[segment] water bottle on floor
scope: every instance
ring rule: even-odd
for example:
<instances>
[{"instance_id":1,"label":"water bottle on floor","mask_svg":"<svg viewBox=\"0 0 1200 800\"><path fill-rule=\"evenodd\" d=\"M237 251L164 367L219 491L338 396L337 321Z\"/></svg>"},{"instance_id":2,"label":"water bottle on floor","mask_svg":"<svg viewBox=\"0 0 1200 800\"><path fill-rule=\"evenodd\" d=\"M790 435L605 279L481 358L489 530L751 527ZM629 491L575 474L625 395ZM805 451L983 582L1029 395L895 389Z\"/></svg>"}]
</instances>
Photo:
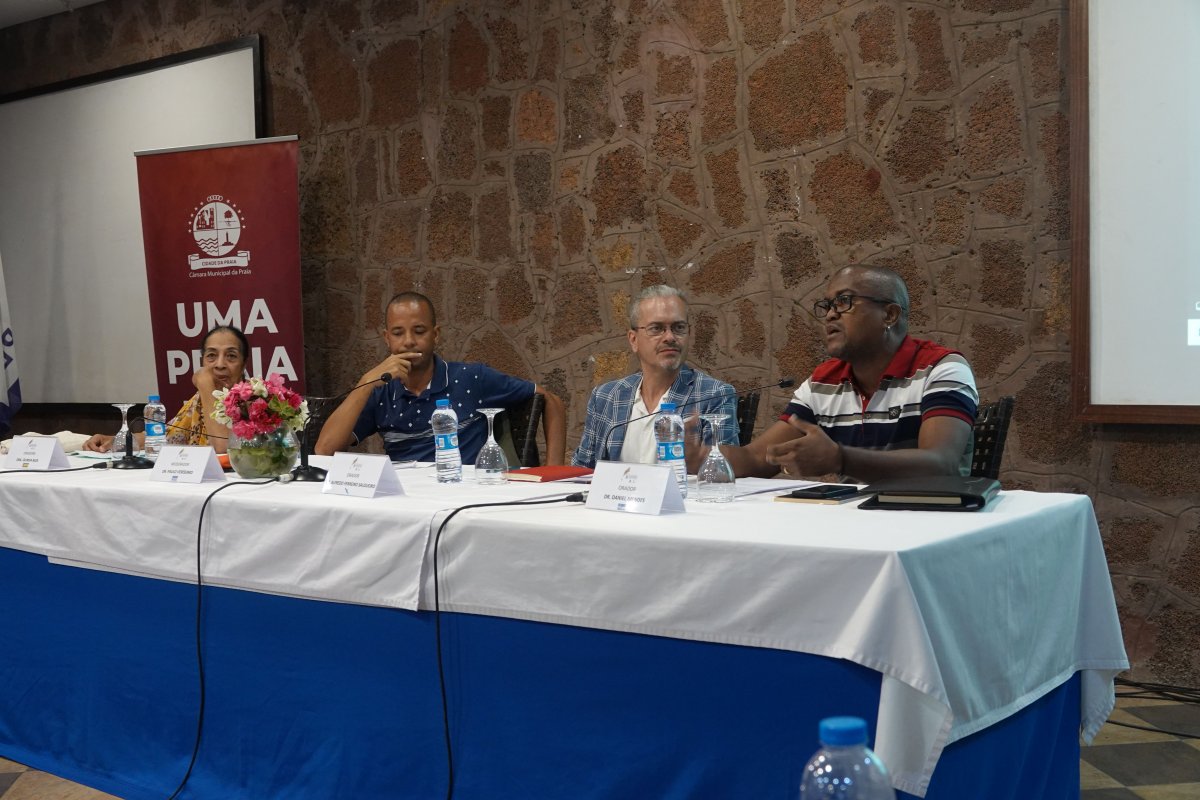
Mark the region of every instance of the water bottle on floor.
<instances>
[{"instance_id":1,"label":"water bottle on floor","mask_svg":"<svg viewBox=\"0 0 1200 800\"><path fill-rule=\"evenodd\" d=\"M166 442L165 426L166 418L166 410L158 395L150 395L143 412L145 427L144 449L146 457L152 460L156 460Z\"/></svg>"},{"instance_id":2,"label":"water bottle on floor","mask_svg":"<svg viewBox=\"0 0 1200 800\"><path fill-rule=\"evenodd\" d=\"M676 404L672 402L662 402L659 409L660 413L654 422L654 431L657 444L657 463L671 467L674 472L681 496L687 497L687 474L684 450L684 424L682 418L676 411Z\"/></svg>"},{"instance_id":3,"label":"water bottle on floor","mask_svg":"<svg viewBox=\"0 0 1200 800\"><path fill-rule=\"evenodd\" d=\"M800 800L895 800L895 794L883 764L867 746L867 727L864 720L854 717L830 717L819 723L819 738L822 746L805 766L800 791Z\"/></svg>"},{"instance_id":4,"label":"water bottle on floor","mask_svg":"<svg viewBox=\"0 0 1200 800\"><path fill-rule=\"evenodd\" d=\"M431 418L431 424L435 440L436 480L441 483L462 482L462 465L458 439L458 420L448 398L437 399L435 410Z\"/></svg>"}]
</instances>

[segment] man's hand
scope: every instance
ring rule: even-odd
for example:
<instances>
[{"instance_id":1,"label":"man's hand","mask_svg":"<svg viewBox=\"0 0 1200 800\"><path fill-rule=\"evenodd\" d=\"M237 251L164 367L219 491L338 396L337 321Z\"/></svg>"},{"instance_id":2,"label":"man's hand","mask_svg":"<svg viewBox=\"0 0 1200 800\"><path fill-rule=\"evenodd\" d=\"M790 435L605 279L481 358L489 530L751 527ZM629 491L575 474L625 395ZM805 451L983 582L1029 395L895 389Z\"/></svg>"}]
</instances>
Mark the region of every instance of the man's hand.
<instances>
[{"instance_id":1,"label":"man's hand","mask_svg":"<svg viewBox=\"0 0 1200 800\"><path fill-rule=\"evenodd\" d=\"M410 372L412 362L421 357L422 353L418 352L406 352L397 354L391 354L376 366L363 375L358 384L368 383L374 380L378 380L382 374L387 373L394 379L404 380Z\"/></svg>"},{"instance_id":2,"label":"man's hand","mask_svg":"<svg viewBox=\"0 0 1200 800\"><path fill-rule=\"evenodd\" d=\"M766 453L766 463L778 466L783 474L789 476L818 476L842 471L842 456L839 446L829 438L820 427L801 420L793 415L787 423L799 433L799 437L786 442L770 446Z\"/></svg>"},{"instance_id":3,"label":"man's hand","mask_svg":"<svg viewBox=\"0 0 1200 800\"><path fill-rule=\"evenodd\" d=\"M107 453L111 451L112 445L114 440L114 436L101 434L95 434L83 443L81 449L85 451Z\"/></svg>"}]
</instances>

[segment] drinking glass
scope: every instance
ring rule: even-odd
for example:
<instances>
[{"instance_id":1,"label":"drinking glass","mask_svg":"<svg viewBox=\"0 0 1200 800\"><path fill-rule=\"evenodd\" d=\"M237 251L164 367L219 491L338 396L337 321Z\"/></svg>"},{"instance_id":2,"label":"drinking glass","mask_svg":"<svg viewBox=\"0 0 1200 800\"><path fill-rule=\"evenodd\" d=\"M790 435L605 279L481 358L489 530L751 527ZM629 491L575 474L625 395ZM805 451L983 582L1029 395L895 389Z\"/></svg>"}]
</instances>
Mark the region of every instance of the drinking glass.
<instances>
[{"instance_id":1,"label":"drinking glass","mask_svg":"<svg viewBox=\"0 0 1200 800\"><path fill-rule=\"evenodd\" d=\"M726 414L703 414L700 418L708 424L710 451L697 472L697 492L696 499L701 502L726 503L734 501L736 487L734 473L731 466L721 452L717 442L717 432L719 425L730 415Z\"/></svg>"},{"instance_id":2,"label":"drinking glass","mask_svg":"<svg viewBox=\"0 0 1200 800\"><path fill-rule=\"evenodd\" d=\"M487 417L488 427L488 437L487 441L480 451L475 464L475 475L478 483L488 485L505 484L507 480L508 461L503 449L495 440L493 430L494 416L505 409L499 408L482 408L476 410Z\"/></svg>"},{"instance_id":3,"label":"drinking glass","mask_svg":"<svg viewBox=\"0 0 1200 800\"><path fill-rule=\"evenodd\" d=\"M113 459L120 459L125 455L126 443L126 438L131 435L127 422L127 412L135 404L127 403L112 403L114 407L120 410L122 417L121 427L114 437L110 453Z\"/></svg>"}]
</instances>

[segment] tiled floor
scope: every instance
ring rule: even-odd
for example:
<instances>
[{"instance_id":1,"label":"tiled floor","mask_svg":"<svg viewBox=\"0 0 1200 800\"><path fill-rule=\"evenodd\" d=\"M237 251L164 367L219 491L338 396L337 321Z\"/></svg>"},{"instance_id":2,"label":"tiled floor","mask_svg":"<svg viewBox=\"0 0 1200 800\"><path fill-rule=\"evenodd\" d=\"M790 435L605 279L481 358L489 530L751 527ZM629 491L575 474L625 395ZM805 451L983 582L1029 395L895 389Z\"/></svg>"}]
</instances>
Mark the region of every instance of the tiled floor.
<instances>
[{"instance_id":1,"label":"tiled floor","mask_svg":"<svg viewBox=\"0 0 1200 800\"><path fill-rule=\"evenodd\" d=\"M1200 735L1200 705L1152 699L1121 697L1110 720L1090 747L1083 748L1081 764L1081 800L1200 800L1200 739L1190 739L1113 725L1113 721ZM0 758L0 799L5 800L116 800L110 795L72 783Z\"/></svg>"},{"instance_id":2,"label":"tiled floor","mask_svg":"<svg viewBox=\"0 0 1200 800\"><path fill-rule=\"evenodd\" d=\"M1082 748L1081 771L1081 800L1200 800L1200 739L1191 739L1114 725L1119 722L1200 736L1200 705L1179 703L1174 701L1120 696L1130 690L1118 688L1117 708L1091 746Z\"/></svg>"}]
</instances>

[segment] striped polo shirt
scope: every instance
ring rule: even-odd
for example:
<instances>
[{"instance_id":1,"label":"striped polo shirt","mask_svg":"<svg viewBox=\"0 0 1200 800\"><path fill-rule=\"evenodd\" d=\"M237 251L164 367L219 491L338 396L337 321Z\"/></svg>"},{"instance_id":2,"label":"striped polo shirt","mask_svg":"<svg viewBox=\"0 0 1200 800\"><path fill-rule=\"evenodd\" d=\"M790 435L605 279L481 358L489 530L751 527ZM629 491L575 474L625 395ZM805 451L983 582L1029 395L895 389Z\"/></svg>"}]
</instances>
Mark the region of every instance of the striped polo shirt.
<instances>
[{"instance_id":1,"label":"striped polo shirt","mask_svg":"<svg viewBox=\"0 0 1200 800\"><path fill-rule=\"evenodd\" d=\"M833 358L821 364L797 390L780 418L785 421L792 415L821 427L830 438L842 445L880 450L916 448L921 424L926 419L937 416L953 416L973 426L978 403L978 395L972 370L962 354L929 341L906 336L884 372L879 388L869 397L861 394L854 383L850 363ZM973 447L973 436L968 441L960 462L962 475L969 474Z\"/></svg>"}]
</instances>

